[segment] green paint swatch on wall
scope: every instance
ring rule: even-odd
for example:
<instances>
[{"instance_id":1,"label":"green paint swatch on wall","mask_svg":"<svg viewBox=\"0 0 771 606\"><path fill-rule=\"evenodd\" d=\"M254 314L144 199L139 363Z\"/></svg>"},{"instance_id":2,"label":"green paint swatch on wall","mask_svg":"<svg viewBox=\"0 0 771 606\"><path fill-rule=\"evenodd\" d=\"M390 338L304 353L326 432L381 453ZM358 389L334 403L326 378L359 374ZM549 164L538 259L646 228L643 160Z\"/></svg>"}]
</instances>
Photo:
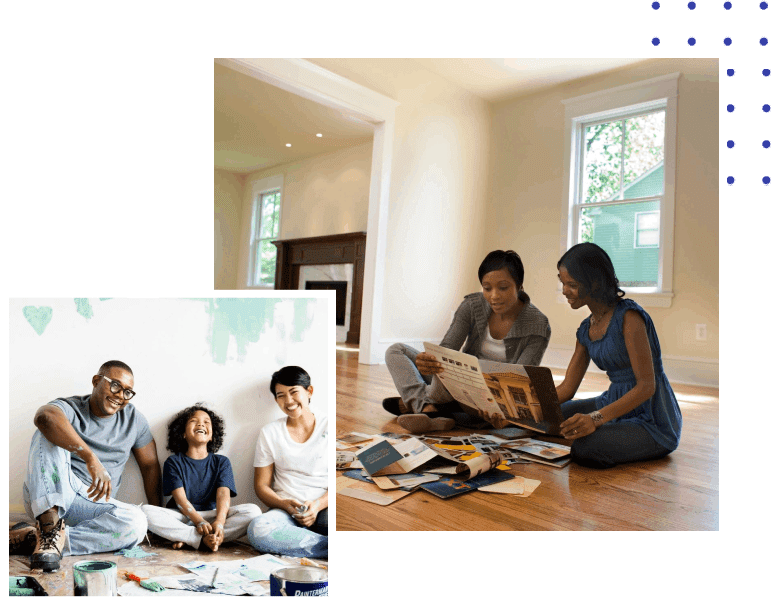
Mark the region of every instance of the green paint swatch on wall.
<instances>
[{"instance_id":1,"label":"green paint swatch on wall","mask_svg":"<svg viewBox=\"0 0 771 606\"><path fill-rule=\"evenodd\" d=\"M257 343L265 329L274 325L276 305L286 301L281 299L240 299L223 298L207 300L207 310L211 318L211 329L209 339L214 363L225 364L227 360L227 352L231 336L235 338L238 359L244 359L249 343ZM301 341L313 318L307 300L299 298L292 300L294 311L291 330L285 336L296 342Z\"/></svg>"},{"instance_id":2,"label":"green paint swatch on wall","mask_svg":"<svg viewBox=\"0 0 771 606\"><path fill-rule=\"evenodd\" d=\"M38 335L42 335L42 334L52 318L52 308L48 307L43 307L25 306L23 309L23 314Z\"/></svg>"},{"instance_id":3,"label":"green paint swatch on wall","mask_svg":"<svg viewBox=\"0 0 771 606\"><path fill-rule=\"evenodd\" d=\"M77 308L77 312L85 318L90 320L93 316L93 310L87 298L76 298L75 301Z\"/></svg>"}]
</instances>

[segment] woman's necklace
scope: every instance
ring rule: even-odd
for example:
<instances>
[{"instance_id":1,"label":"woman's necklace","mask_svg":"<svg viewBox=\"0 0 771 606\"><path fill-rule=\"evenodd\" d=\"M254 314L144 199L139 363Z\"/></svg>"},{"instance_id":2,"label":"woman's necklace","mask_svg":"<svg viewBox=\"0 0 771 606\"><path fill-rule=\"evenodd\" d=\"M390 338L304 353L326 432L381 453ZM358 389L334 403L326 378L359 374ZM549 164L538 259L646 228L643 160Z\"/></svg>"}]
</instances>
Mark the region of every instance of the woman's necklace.
<instances>
[{"instance_id":1,"label":"woman's necklace","mask_svg":"<svg viewBox=\"0 0 771 606\"><path fill-rule=\"evenodd\" d=\"M607 314L610 310L610 308L605 310L602 314L600 314L598 319L593 313L590 317L590 325L593 326L599 323Z\"/></svg>"}]
</instances>

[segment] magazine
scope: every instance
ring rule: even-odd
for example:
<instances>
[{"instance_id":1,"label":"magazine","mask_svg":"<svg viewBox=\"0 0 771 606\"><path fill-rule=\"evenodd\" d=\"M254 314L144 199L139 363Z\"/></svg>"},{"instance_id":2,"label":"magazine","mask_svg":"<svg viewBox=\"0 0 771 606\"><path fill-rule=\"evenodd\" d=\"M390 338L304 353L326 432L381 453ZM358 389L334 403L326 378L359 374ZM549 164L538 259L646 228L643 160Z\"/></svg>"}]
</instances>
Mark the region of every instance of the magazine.
<instances>
[{"instance_id":1,"label":"magazine","mask_svg":"<svg viewBox=\"0 0 771 606\"><path fill-rule=\"evenodd\" d=\"M477 456L464 461L459 461L440 449L424 443L413 437L393 446L386 439L355 453L356 458L360 461L367 474L372 477L378 476L407 474L419 468L432 473L459 475L462 478L471 478L484 473L501 464L502 460L501 454L493 452ZM430 462L432 466L425 466Z\"/></svg>"},{"instance_id":2,"label":"magazine","mask_svg":"<svg viewBox=\"0 0 771 606\"><path fill-rule=\"evenodd\" d=\"M489 415L500 414L510 424L551 435L560 435L559 426L564 421L558 401L556 390L550 370L545 367L516 365L477 359L473 356L429 343L424 343L426 353L435 356L443 368L443 372L437 376L455 400Z\"/></svg>"},{"instance_id":3,"label":"magazine","mask_svg":"<svg viewBox=\"0 0 771 606\"><path fill-rule=\"evenodd\" d=\"M501 445L504 448L514 451L520 459L539 463L555 467L565 467L569 462L570 448L562 445L542 441L534 439L525 438L506 442Z\"/></svg>"}]
</instances>

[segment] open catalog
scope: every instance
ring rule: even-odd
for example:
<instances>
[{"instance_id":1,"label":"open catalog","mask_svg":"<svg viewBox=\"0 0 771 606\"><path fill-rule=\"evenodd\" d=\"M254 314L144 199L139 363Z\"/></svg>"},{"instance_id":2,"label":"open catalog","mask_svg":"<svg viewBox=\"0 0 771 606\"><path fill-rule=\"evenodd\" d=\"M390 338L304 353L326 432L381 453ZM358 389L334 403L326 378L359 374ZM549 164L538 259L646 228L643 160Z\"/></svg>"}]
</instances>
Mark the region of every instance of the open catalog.
<instances>
[{"instance_id":1,"label":"open catalog","mask_svg":"<svg viewBox=\"0 0 771 606\"><path fill-rule=\"evenodd\" d=\"M397 488L390 478L378 478L381 476L406 474L424 472L455 475L460 479L471 479L501 464L502 460L500 453L493 452L465 461L459 461L440 449L422 442L414 437L394 445L383 439L361 449L355 454L365 471L380 488Z\"/></svg>"},{"instance_id":2,"label":"open catalog","mask_svg":"<svg viewBox=\"0 0 771 606\"><path fill-rule=\"evenodd\" d=\"M559 425L564 421L551 372L547 367L527 366L478 359L474 356L428 343L424 343L426 353L434 355L444 369L438 378L455 400L479 411L484 411L491 415L501 414L508 423L551 435L560 436Z\"/></svg>"}]
</instances>

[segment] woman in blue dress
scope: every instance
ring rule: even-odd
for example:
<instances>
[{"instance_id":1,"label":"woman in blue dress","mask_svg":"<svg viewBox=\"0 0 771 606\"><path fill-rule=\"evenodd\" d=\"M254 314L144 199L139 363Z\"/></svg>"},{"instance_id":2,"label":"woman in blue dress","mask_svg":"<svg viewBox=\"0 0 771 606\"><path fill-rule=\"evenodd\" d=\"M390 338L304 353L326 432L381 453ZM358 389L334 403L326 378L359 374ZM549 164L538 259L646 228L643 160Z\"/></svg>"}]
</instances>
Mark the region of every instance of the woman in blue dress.
<instances>
[{"instance_id":1,"label":"woman in blue dress","mask_svg":"<svg viewBox=\"0 0 771 606\"><path fill-rule=\"evenodd\" d=\"M681 413L673 391L663 370L659 341L650 316L635 301L625 299L609 255L594 243L580 243L568 250L558 262L559 278L562 284L562 292L573 310L587 306L592 314L579 325L575 351L567 369L565 380L556 388L565 421L559 427L564 438L573 439L571 454L575 462L590 467L605 468L624 463L661 458L675 450L679 442L682 424ZM607 372L611 383L609 390L594 398L572 400L587 370L590 360Z\"/></svg>"}]
</instances>

